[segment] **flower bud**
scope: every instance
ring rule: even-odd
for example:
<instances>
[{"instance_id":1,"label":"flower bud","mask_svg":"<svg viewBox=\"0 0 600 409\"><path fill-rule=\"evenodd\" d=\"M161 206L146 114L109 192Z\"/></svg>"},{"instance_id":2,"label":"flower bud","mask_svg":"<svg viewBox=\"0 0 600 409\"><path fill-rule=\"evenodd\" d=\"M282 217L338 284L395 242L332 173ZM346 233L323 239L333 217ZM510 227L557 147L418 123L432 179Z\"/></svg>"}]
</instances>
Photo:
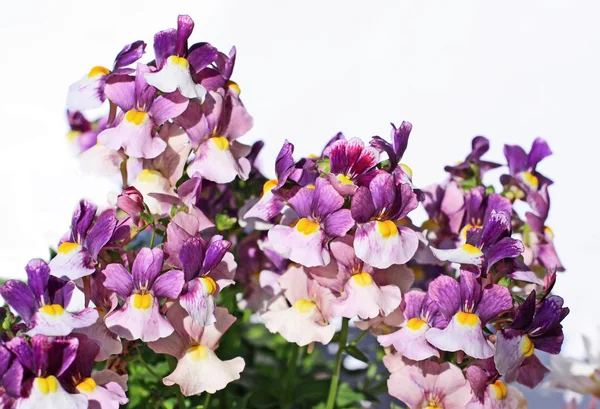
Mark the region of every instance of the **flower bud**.
<instances>
[{"instance_id":1,"label":"flower bud","mask_svg":"<svg viewBox=\"0 0 600 409\"><path fill-rule=\"evenodd\" d=\"M144 210L143 199L143 195L134 187L128 187L124 189L122 194L118 196L117 201L117 206L127 214L130 216L134 224L138 225L140 221L140 213Z\"/></svg>"}]
</instances>

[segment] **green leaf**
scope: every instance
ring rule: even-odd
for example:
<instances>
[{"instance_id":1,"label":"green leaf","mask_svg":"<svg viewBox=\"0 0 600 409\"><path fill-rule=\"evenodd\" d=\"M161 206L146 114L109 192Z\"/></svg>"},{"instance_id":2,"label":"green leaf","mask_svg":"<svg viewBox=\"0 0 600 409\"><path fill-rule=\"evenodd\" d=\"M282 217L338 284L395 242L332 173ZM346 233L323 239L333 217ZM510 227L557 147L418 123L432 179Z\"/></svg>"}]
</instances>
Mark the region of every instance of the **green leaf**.
<instances>
[{"instance_id":1,"label":"green leaf","mask_svg":"<svg viewBox=\"0 0 600 409\"><path fill-rule=\"evenodd\" d=\"M346 347L346 352L351 356L365 363L370 363L369 359L363 352L359 350L357 346L351 344Z\"/></svg>"},{"instance_id":2,"label":"green leaf","mask_svg":"<svg viewBox=\"0 0 600 409\"><path fill-rule=\"evenodd\" d=\"M233 217L229 217L228 215L223 213L218 213L215 219L216 226L219 231L223 231L228 230L235 226L236 222L237 222L237 218Z\"/></svg>"},{"instance_id":3,"label":"green leaf","mask_svg":"<svg viewBox=\"0 0 600 409\"><path fill-rule=\"evenodd\" d=\"M506 276L504 277L503 277L499 280L498 285L500 285L507 288L511 285L512 281L510 277Z\"/></svg>"},{"instance_id":4,"label":"green leaf","mask_svg":"<svg viewBox=\"0 0 600 409\"><path fill-rule=\"evenodd\" d=\"M342 383L339 387L337 396L336 403L338 407L344 407L361 401L365 399L365 395L362 393L353 390L350 385L346 383Z\"/></svg>"},{"instance_id":5,"label":"green leaf","mask_svg":"<svg viewBox=\"0 0 600 409\"><path fill-rule=\"evenodd\" d=\"M331 172L330 171L330 159L326 157L325 158L317 162L317 166L319 170L325 173Z\"/></svg>"}]
</instances>

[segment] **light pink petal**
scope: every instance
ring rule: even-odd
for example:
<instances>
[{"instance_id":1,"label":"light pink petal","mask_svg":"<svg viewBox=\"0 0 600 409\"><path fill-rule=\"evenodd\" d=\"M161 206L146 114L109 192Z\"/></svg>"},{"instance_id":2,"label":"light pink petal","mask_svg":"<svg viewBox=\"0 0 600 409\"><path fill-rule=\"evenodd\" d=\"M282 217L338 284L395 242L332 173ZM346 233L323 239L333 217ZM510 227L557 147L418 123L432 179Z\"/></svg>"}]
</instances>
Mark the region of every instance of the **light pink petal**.
<instances>
[{"instance_id":1,"label":"light pink petal","mask_svg":"<svg viewBox=\"0 0 600 409\"><path fill-rule=\"evenodd\" d=\"M323 248L323 242L325 238L325 234L321 228L309 234L298 231L296 227L291 227L280 225L272 227L268 234L269 240L274 248L281 256L289 259L306 267L325 266L330 260L329 254L327 250Z\"/></svg>"},{"instance_id":2,"label":"light pink petal","mask_svg":"<svg viewBox=\"0 0 600 409\"><path fill-rule=\"evenodd\" d=\"M86 261L89 261L90 257L89 253L78 244L68 249L70 251L59 251L57 254L48 264L51 270L52 275L60 278L67 279L72 281L92 274L95 270L94 268L88 267Z\"/></svg>"},{"instance_id":3,"label":"light pink petal","mask_svg":"<svg viewBox=\"0 0 600 409\"><path fill-rule=\"evenodd\" d=\"M179 360L177 366L174 371L163 379L163 383L168 386L176 384L180 386L182 394L186 396L191 396L200 394L204 392L213 393L226 387L229 383L238 379L245 366L245 362L241 357L237 357L231 360L225 361L221 361L212 350L205 347L204 351L206 355L198 359L197 354L188 352Z\"/></svg>"},{"instance_id":4,"label":"light pink petal","mask_svg":"<svg viewBox=\"0 0 600 409\"><path fill-rule=\"evenodd\" d=\"M51 315L44 312L41 309L36 312L33 319L34 327L25 334L32 337L37 334L49 336L65 336L70 334L74 329L87 327L95 323L98 318L98 311L89 308L75 314L65 311L57 315Z\"/></svg>"},{"instance_id":5,"label":"light pink petal","mask_svg":"<svg viewBox=\"0 0 600 409\"><path fill-rule=\"evenodd\" d=\"M335 333L335 325L331 324L325 325L316 322L321 315L316 305L309 309L305 304L300 307L294 306L289 308L277 311L268 311L262 314L262 317L268 330L272 333L279 333L289 342L294 342L301 346L307 345L313 342L319 342L323 344L328 344Z\"/></svg>"},{"instance_id":6,"label":"light pink petal","mask_svg":"<svg viewBox=\"0 0 600 409\"><path fill-rule=\"evenodd\" d=\"M494 353L493 344L485 338L481 326L479 322L473 325L465 324L461 324L457 318L458 313L453 318L445 329L432 328L427 332L426 337L429 343L441 350L446 351L453 352L461 350L473 358L482 359L490 358Z\"/></svg>"},{"instance_id":7,"label":"light pink petal","mask_svg":"<svg viewBox=\"0 0 600 409\"><path fill-rule=\"evenodd\" d=\"M112 355L120 354L122 351L122 343L118 336L110 331L105 325L103 317L99 317L95 323L88 327L76 329L74 332L84 334L98 343L100 347L100 350L96 359L97 362L105 361L107 359Z\"/></svg>"},{"instance_id":8,"label":"light pink petal","mask_svg":"<svg viewBox=\"0 0 600 409\"><path fill-rule=\"evenodd\" d=\"M335 315L350 318L357 316L362 319L368 319L377 317L379 315L388 315L400 305L402 299L400 289L395 286L385 286L380 288L372 281L364 281L363 277L367 277L372 280L371 276L366 273L362 273L353 276L348 280L345 286L345 297L337 300L332 304L332 309Z\"/></svg>"},{"instance_id":9,"label":"light pink petal","mask_svg":"<svg viewBox=\"0 0 600 409\"><path fill-rule=\"evenodd\" d=\"M396 350L405 357L416 361L420 361L432 357L432 356L439 357L439 353L438 350L428 343L425 335L429 328L428 324L423 324L423 326L417 329L412 329L406 326L395 332L385 335L381 335L377 338L382 346L388 346L393 345Z\"/></svg>"},{"instance_id":10,"label":"light pink petal","mask_svg":"<svg viewBox=\"0 0 600 409\"><path fill-rule=\"evenodd\" d=\"M109 329L121 337L130 340L140 339L144 342L151 342L168 336L173 332L173 328L167 319L159 313L159 302L154 298L150 307L144 310L136 308L130 305L131 297L129 297L124 307L107 315L105 319L105 323Z\"/></svg>"},{"instance_id":11,"label":"light pink petal","mask_svg":"<svg viewBox=\"0 0 600 409\"><path fill-rule=\"evenodd\" d=\"M416 251L418 246L418 238L414 231L406 227L398 226L396 234L392 234L386 237L382 234L377 221L372 221L358 226L355 236L354 245L357 257L374 267L383 269L389 267L394 264L404 264L412 258Z\"/></svg>"}]
</instances>

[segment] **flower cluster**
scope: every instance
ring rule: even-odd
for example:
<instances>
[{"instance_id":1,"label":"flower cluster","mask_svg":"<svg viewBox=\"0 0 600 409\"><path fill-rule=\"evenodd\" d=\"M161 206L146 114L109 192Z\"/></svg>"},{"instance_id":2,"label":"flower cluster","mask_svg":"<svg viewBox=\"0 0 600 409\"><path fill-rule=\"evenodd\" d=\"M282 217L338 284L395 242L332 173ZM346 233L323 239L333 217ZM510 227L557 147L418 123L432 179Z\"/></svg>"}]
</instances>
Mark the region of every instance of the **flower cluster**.
<instances>
[{"instance_id":1,"label":"flower cluster","mask_svg":"<svg viewBox=\"0 0 600 409\"><path fill-rule=\"evenodd\" d=\"M499 194L481 181L486 171L502 166L481 159L490 146L483 136L473 139L473 152L459 165L447 168L449 181L420 190L413 185L411 168L401 162L412 126L406 122L392 129L391 143L377 136L368 144L339 135L316 157L293 162L291 145L287 142L279 154L276 171L278 178L265 183L263 196L245 215L277 223L268 230L268 242L275 251L293 263L278 279L279 295L267 302L262 316L268 329L301 346L313 342L328 343L333 338L335 317L358 318L357 327L370 330L390 354L385 361L392 374L388 382L389 392L412 408L489 407L516 408L522 396L509 383L516 381L531 388L539 385L548 371L535 354L536 349L558 355L563 339L561 322L568 313L561 298L550 294L558 271L564 270L552 243L552 231L545 225L549 204L547 188L552 182L535 170L539 161L552 153L545 142L537 138L529 154L516 145L504 147L510 173L501 177L503 189ZM409 215L422 202L430 218L420 226L415 225ZM521 199L531 206L522 220L512 206ZM264 283L272 288L273 271L266 271ZM384 152L388 160L379 161Z\"/></svg>"},{"instance_id":2,"label":"flower cluster","mask_svg":"<svg viewBox=\"0 0 600 409\"><path fill-rule=\"evenodd\" d=\"M500 177L501 191L483 182L484 174L502 165L481 159L490 147L485 137L475 137L471 153L458 165L446 167L448 180L420 190L413 182L413 170L402 161L413 126L408 121L392 127L390 141L376 135L368 142L338 134L318 154L295 160L293 143L285 142L276 159L273 179L266 178L256 167L262 141L250 146L237 141L252 128L252 120L240 98L240 88L231 78L237 50L224 54L206 42L187 46L194 24L189 16L179 16L177 28L158 32L154 38L154 61L140 63L147 46L142 40L127 45L119 52L111 69L98 66L70 87L67 99L71 141L75 141L84 167L119 180L124 188L111 207L103 211L83 199L74 212L70 228L48 262L35 258L27 266L28 283L11 280L0 287L0 294L18 316L6 311L0 348L0 404L6 408L115 409L128 402L128 376L135 361L144 363L144 349L170 367L163 377L146 368L167 386L178 385L178 409L186 407L184 398L205 394L204 408L208 408L210 396L241 377L246 363L240 355L220 359L216 349L237 318L264 325L269 331L300 347L332 343L340 320L339 350L326 408L335 407L342 353L367 358L348 337L349 322L375 337L387 355L382 360L390 372L388 392L412 408L521 408L524 398L511 382L534 388L549 371L536 356L536 350L559 354L563 339L561 322L569 312L560 297L551 294L557 271L564 271L553 244L553 233L546 225L549 208L548 186L553 182L535 170L539 162L552 153L544 140L536 139L529 153L517 146L505 146L508 173ZM280 402L290 404L298 349L291 349L291 364ZM106 117L89 121L82 111L108 105ZM422 205L429 218L419 225L412 212ZM83 300L78 308L70 301L75 293ZM530 208L523 216L515 208L524 204ZM228 291L235 293L234 303L226 302Z\"/></svg>"}]
</instances>

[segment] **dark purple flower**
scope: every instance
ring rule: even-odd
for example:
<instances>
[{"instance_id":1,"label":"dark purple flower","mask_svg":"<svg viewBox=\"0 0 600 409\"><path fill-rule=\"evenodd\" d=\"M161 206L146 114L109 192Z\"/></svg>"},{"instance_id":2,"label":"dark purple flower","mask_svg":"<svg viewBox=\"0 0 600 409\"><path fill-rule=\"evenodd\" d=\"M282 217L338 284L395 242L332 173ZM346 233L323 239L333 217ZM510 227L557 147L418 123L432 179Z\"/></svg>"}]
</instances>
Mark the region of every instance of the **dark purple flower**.
<instances>
[{"instance_id":1,"label":"dark purple flower","mask_svg":"<svg viewBox=\"0 0 600 409\"><path fill-rule=\"evenodd\" d=\"M29 342L21 337L14 338L5 344L6 348L15 356L23 370L17 374L15 381L20 381L23 394L17 403L18 407L37 409L58 407L72 409L88 409L88 398L84 395L69 389L69 385L64 382L61 378L72 364L76 357L79 344L79 340L74 337L48 337L41 335L35 335Z\"/></svg>"},{"instance_id":2,"label":"dark purple flower","mask_svg":"<svg viewBox=\"0 0 600 409\"><path fill-rule=\"evenodd\" d=\"M511 238L511 213L512 207L509 200L497 194L493 194L488 197L483 226L468 224L463 228L463 236L464 244L455 249L441 249L431 248L435 256L440 260L458 263L464 266L473 266L477 273L483 272L487 274L493 265L501 260L509 258L516 258L525 250L522 241ZM476 222L483 220L472 216L478 213L469 209L476 208L481 208L481 206L474 206L473 202L480 204L483 197L472 193L467 203L467 216ZM471 193L478 192L474 188Z\"/></svg>"},{"instance_id":3,"label":"dark purple flower","mask_svg":"<svg viewBox=\"0 0 600 409\"><path fill-rule=\"evenodd\" d=\"M115 238L118 223L113 213L104 213L94 222L97 206L83 199L79 204L73 215L70 234L60 243L57 254L49 263L52 275L73 280L92 274L95 270L99 253L105 245Z\"/></svg>"},{"instance_id":4,"label":"dark purple flower","mask_svg":"<svg viewBox=\"0 0 600 409\"><path fill-rule=\"evenodd\" d=\"M297 169L293 157L294 145L290 143L286 139L276 159L275 168L276 178L266 181L263 186L263 190L261 198L243 215L244 219L252 218L256 218L267 221L279 214L285 205L288 192L282 188Z\"/></svg>"},{"instance_id":5,"label":"dark purple flower","mask_svg":"<svg viewBox=\"0 0 600 409\"><path fill-rule=\"evenodd\" d=\"M82 110L100 107L106 99L105 88L107 81L116 76L120 76L129 74L134 71L125 67L140 59L144 52L146 44L142 41L136 41L136 42L126 45L117 56L114 63L112 72L107 68L100 66L93 67L88 74L81 79L70 86L67 98L67 106L72 109L78 110Z\"/></svg>"},{"instance_id":6,"label":"dark purple flower","mask_svg":"<svg viewBox=\"0 0 600 409\"><path fill-rule=\"evenodd\" d=\"M461 179L467 179L474 176L480 181L487 171L500 167L501 165L497 163L481 160L482 156L489 150L489 143L488 139L482 136L478 136L472 139L472 151L468 155L463 162L455 166L446 166L445 170L450 173L453 177L457 177Z\"/></svg>"},{"instance_id":7,"label":"dark purple flower","mask_svg":"<svg viewBox=\"0 0 600 409\"><path fill-rule=\"evenodd\" d=\"M440 312L448 323L444 329L432 328L426 333L426 338L429 343L441 350L454 352L461 350L471 357L483 359L493 356L494 352L492 343L484 336L483 329L490 321L512 308L512 298L507 288L497 285L483 287L471 272L462 270L460 284L453 278L446 276L440 276L430 284L427 295L439 306Z\"/></svg>"},{"instance_id":8,"label":"dark purple flower","mask_svg":"<svg viewBox=\"0 0 600 409\"><path fill-rule=\"evenodd\" d=\"M520 146L512 145L505 145L504 149L504 153L508 163L509 171L510 175L505 175L500 179L505 186L515 186L520 189L515 192L508 188L508 193L512 192L513 197L521 198L524 192L526 200L538 216L543 220L547 219L550 203L547 188L554 182L537 172L536 168L539 162L552 154L548 144L541 138L536 138L533 143L530 152L526 153Z\"/></svg>"},{"instance_id":9,"label":"dark purple flower","mask_svg":"<svg viewBox=\"0 0 600 409\"><path fill-rule=\"evenodd\" d=\"M216 320L215 314L216 298L222 289L234 283L235 270L236 266L233 256L228 250L232 244L218 235L212 237L209 243L199 237L191 237L184 242L179 251L179 259L183 268L185 284L179 299L180 304L188 313L193 321L202 326L213 325Z\"/></svg>"},{"instance_id":10,"label":"dark purple flower","mask_svg":"<svg viewBox=\"0 0 600 409\"><path fill-rule=\"evenodd\" d=\"M400 225L404 217L418 206L417 196L409 184L396 184L393 175L381 173L373 178L368 187L364 186L359 187L352 199L351 208L351 213L358 226L355 234L354 247L359 258L374 267L379 268L386 268L394 264L404 264L412 258L418 247L418 236L411 228Z\"/></svg>"},{"instance_id":11,"label":"dark purple flower","mask_svg":"<svg viewBox=\"0 0 600 409\"><path fill-rule=\"evenodd\" d=\"M66 307L69 305L75 286L73 282L67 282L50 275L50 268L43 260L35 259L29 262L25 269L28 277L28 284L15 280L10 280L0 287L0 293L6 301L21 317L27 326L27 335L32 336L39 334L54 336L64 336L69 334L76 328L84 328L93 324L98 317L98 312L92 308L87 308L80 312L74 314L66 311Z\"/></svg>"},{"instance_id":12,"label":"dark purple flower","mask_svg":"<svg viewBox=\"0 0 600 409\"><path fill-rule=\"evenodd\" d=\"M218 56L218 51L208 43L198 44L188 49L187 42L194 28L194 21L187 15L179 15L177 29L169 29L157 33L154 38L154 46L157 71L144 73L147 82L161 91L168 93L179 91L185 98L204 98L206 91L205 87L193 81L192 74L201 70L214 62Z\"/></svg>"},{"instance_id":13,"label":"dark purple flower","mask_svg":"<svg viewBox=\"0 0 600 409\"><path fill-rule=\"evenodd\" d=\"M532 356L536 348L547 353L556 354L560 352L564 337L561 322L569 314L569 309L563 306L563 299L557 296L552 296L537 302L535 289L529 295L527 299L516 310L513 322L497 334L497 340L495 358L496 366L499 372L510 382L517 380L519 369L525 359Z\"/></svg>"}]
</instances>

